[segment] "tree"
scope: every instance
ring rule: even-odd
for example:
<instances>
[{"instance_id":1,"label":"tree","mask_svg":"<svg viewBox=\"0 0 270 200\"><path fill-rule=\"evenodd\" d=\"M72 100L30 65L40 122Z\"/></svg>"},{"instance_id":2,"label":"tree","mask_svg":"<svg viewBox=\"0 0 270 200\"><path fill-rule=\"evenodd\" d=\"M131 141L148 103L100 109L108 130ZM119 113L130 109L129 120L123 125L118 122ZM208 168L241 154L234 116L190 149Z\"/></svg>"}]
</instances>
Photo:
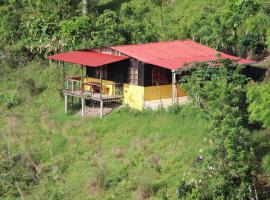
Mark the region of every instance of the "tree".
<instances>
[{"instance_id":1,"label":"tree","mask_svg":"<svg viewBox=\"0 0 270 200\"><path fill-rule=\"evenodd\" d=\"M263 5L258 3L256 0L231 0L226 2L224 6L219 8L208 5L199 10L192 18L183 16L180 20L180 25L184 28L180 28L179 32L183 32L186 37L192 37L196 40L220 50L243 57L249 56L250 58L255 59L255 55L261 54L262 52L266 50L267 32L270 21L270 17L263 8Z\"/></svg>"},{"instance_id":2,"label":"tree","mask_svg":"<svg viewBox=\"0 0 270 200\"><path fill-rule=\"evenodd\" d=\"M97 8L98 0L82 0L82 13L85 15L93 13L97 11Z\"/></svg>"},{"instance_id":3,"label":"tree","mask_svg":"<svg viewBox=\"0 0 270 200\"><path fill-rule=\"evenodd\" d=\"M190 96L195 100L199 97L202 108L209 120L209 128L210 134L206 141L206 147L203 151L203 155L199 156L197 161L190 170L190 181L183 180L178 187L178 194L180 199L250 199L256 196L255 184L256 182L256 172L254 163L254 155L252 145L251 135L247 128L246 93L248 79L242 73L242 67L236 65L230 61L226 60L214 64L220 67L212 67L205 63L196 65L192 70L191 76L184 78L184 87Z\"/></svg>"},{"instance_id":4,"label":"tree","mask_svg":"<svg viewBox=\"0 0 270 200\"><path fill-rule=\"evenodd\" d=\"M158 36L156 30L156 28L152 21L146 16L149 14L150 10L149 6L148 6L144 4L137 4L136 7L128 3L123 3L125 4L122 4L120 12L121 20L123 23L123 27L125 30L127 34L126 35L126 42L129 43L133 43L137 44L139 43L154 42L158 40Z\"/></svg>"},{"instance_id":5,"label":"tree","mask_svg":"<svg viewBox=\"0 0 270 200\"><path fill-rule=\"evenodd\" d=\"M94 31L95 27L94 28L95 24L93 21L95 21L89 16L86 15L78 17L67 20L62 21L60 24L60 35L61 39L64 43L65 47L65 49L76 49L90 47L92 46L92 32Z\"/></svg>"},{"instance_id":6,"label":"tree","mask_svg":"<svg viewBox=\"0 0 270 200\"><path fill-rule=\"evenodd\" d=\"M105 10L104 13L99 16L96 21L95 26L95 31L92 32L93 42L94 45L99 47L104 46L123 44L126 42L126 33L120 20L120 19L115 12L109 10Z\"/></svg>"},{"instance_id":7,"label":"tree","mask_svg":"<svg viewBox=\"0 0 270 200\"><path fill-rule=\"evenodd\" d=\"M160 8L161 23L162 27L163 29L164 27L164 13L163 12L164 0L152 0L153 3Z\"/></svg>"},{"instance_id":8,"label":"tree","mask_svg":"<svg viewBox=\"0 0 270 200\"><path fill-rule=\"evenodd\" d=\"M250 85L247 95L249 103L249 107L248 109L250 113L250 120L253 122L261 122L264 127L269 128L270 128L270 82L266 83L268 84L258 84Z\"/></svg>"}]
</instances>

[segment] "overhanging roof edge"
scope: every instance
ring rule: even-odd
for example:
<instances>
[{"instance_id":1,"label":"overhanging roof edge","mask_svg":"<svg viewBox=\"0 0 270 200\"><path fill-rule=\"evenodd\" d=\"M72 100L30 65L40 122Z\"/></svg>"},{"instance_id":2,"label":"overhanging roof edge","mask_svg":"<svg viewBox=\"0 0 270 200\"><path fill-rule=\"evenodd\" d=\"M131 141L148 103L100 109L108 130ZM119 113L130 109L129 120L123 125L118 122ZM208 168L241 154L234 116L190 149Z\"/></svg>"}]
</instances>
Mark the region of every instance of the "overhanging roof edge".
<instances>
[{"instance_id":1,"label":"overhanging roof edge","mask_svg":"<svg viewBox=\"0 0 270 200\"><path fill-rule=\"evenodd\" d=\"M130 57L114 55L97 52L91 51L92 50L87 51L83 50L76 50L78 51L74 51L57 54L49 56L48 55L48 59L53 60L69 63L87 66L90 67L96 67L103 66L107 64L113 63L124 60L128 59Z\"/></svg>"}]
</instances>

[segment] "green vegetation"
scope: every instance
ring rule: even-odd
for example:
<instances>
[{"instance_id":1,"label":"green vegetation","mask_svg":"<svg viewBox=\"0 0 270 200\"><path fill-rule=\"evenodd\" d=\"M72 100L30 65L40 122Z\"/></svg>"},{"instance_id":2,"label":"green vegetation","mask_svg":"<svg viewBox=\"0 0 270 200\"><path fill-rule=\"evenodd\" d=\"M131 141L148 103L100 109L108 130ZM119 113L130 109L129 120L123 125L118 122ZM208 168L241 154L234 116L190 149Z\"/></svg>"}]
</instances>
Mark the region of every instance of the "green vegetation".
<instances>
[{"instance_id":1,"label":"green vegetation","mask_svg":"<svg viewBox=\"0 0 270 200\"><path fill-rule=\"evenodd\" d=\"M168 111L149 111L139 112L127 109L118 109L102 120L95 118L80 118L76 112L69 115L64 114L61 86L61 73L57 65L49 65L46 56L67 50L133 43L140 43L189 38L230 54L253 59L260 59L267 55L270 44L270 6L268 0L230 0L226 1L214 0L147 0L45 0L0 0L0 159L0 195L1 199L160 199L250 199L258 195L264 200L269 194L270 154L269 149L270 108L269 83L250 83L241 73L241 66L236 67L225 61L221 61L222 67L214 68L200 63L186 80L186 89L193 99L200 100L201 109L195 109L191 106L169 108Z\"/></svg>"},{"instance_id":2,"label":"green vegetation","mask_svg":"<svg viewBox=\"0 0 270 200\"><path fill-rule=\"evenodd\" d=\"M250 104L249 109L251 113L250 118L252 121L256 122L260 122L262 123L264 127L270 127L270 99L270 82L267 83L259 85L251 85L249 90L248 97Z\"/></svg>"},{"instance_id":3,"label":"green vegetation","mask_svg":"<svg viewBox=\"0 0 270 200\"><path fill-rule=\"evenodd\" d=\"M43 1L29 0L25 1L13 0L1 0L0 5L0 38L2 42L0 46L0 52L5 58L5 63L14 67L30 59L42 59L52 53L73 49L134 43L141 43L164 40L184 39L189 38L231 54L256 59L262 57L269 46L270 33L269 29L270 17L269 5L266 0L229 0L225 2L218 0L191 1L187 0L176 1L158 0L122 0L115 1L81 0L72 1L52 0Z\"/></svg>"},{"instance_id":4,"label":"green vegetation","mask_svg":"<svg viewBox=\"0 0 270 200\"><path fill-rule=\"evenodd\" d=\"M55 64L50 67L34 63L29 66L16 70L12 70L6 73L6 79L1 80L1 95L12 89L18 94L21 100L19 105L8 108L3 105L1 106L0 129L1 152L3 153L1 159L1 185L6 188L1 190L2 199L20 199L22 194L26 199L140 199L148 198L153 199L176 198L176 187L184 172L195 162L197 157L204 148L202 141L207 134L206 123L202 113L190 107L172 108L171 112L161 111L154 112L150 111L140 112L124 109L120 109L107 116L102 120L95 118L82 118L78 115L64 115L63 100L60 94L61 81L59 79L59 68ZM45 89L32 95L30 87L17 87L31 78L35 88L40 88L41 83L45 83ZM19 169L14 168L13 159L18 156L22 157L22 164ZM2 176L8 174L8 179Z\"/></svg>"},{"instance_id":5,"label":"green vegetation","mask_svg":"<svg viewBox=\"0 0 270 200\"><path fill-rule=\"evenodd\" d=\"M185 199L249 199L256 198L256 177L257 173L255 169L255 158L252 145L252 138L248 126L246 116L247 116L246 105L246 94L248 79L242 72L243 67L236 65L230 61L224 60L212 64L220 66L218 68L210 66L206 63L195 65L190 76L185 76L183 86L192 98L197 100L209 118L209 130L211 131L207 140L208 147L203 155L201 163L193 167L191 176L192 180L187 183L182 182L178 189L179 197Z\"/></svg>"}]
</instances>

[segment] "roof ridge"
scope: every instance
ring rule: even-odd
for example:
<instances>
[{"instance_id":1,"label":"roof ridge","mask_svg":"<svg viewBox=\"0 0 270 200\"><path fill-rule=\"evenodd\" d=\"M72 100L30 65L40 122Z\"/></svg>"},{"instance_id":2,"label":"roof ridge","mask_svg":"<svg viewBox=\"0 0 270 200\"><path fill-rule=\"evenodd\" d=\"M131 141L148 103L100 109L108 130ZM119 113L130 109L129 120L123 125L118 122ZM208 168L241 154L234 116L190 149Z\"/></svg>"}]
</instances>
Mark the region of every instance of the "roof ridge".
<instances>
[{"instance_id":1,"label":"roof ridge","mask_svg":"<svg viewBox=\"0 0 270 200\"><path fill-rule=\"evenodd\" d=\"M198 43L194 41L193 41L190 39L186 39L182 40L178 39L179 40L164 41L150 42L146 43L132 44L117 45L113 46L109 46L110 48L119 47L134 46L141 46L145 45L160 44L172 43L177 42L191 41L195 43Z\"/></svg>"}]
</instances>

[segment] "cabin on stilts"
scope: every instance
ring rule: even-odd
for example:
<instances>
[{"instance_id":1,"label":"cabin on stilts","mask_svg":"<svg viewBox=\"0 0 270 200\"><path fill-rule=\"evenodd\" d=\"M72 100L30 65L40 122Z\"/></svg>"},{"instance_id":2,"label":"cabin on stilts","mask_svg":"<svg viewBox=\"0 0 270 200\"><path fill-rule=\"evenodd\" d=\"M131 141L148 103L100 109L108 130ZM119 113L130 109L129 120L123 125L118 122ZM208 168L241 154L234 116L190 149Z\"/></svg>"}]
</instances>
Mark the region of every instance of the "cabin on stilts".
<instances>
[{"instance_id":1,"label":"cabin on stilts","mask_svg":"<svg viewBox=\"0 0 270 200\"><path fill-rule=\"evenodd\" d=\"M63 92L65 96L65 111L68 112L68 101L74 97L80 97L82 108L82 117L84 114L85 100L91 100L99 103L100 107L100 117L103 117L103 108L104 104L114 102L120 102L132 108L140 110L151 108L167 107L169 105L183 103L187 101L186 93L177 82L186 72L185 67L188 63L199 62L208 62L214 60L216 55L219 54L221 58L234 60L240 64L247 64L255 61L243 59L226 54L190 40L177 41L127 45L88 49L73 51L49 56L49 59L59 61L63 63ZM66 76L65 69L65 63L71 63L81 66L81 76Z\"/></svg>"}]
</instances>

